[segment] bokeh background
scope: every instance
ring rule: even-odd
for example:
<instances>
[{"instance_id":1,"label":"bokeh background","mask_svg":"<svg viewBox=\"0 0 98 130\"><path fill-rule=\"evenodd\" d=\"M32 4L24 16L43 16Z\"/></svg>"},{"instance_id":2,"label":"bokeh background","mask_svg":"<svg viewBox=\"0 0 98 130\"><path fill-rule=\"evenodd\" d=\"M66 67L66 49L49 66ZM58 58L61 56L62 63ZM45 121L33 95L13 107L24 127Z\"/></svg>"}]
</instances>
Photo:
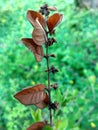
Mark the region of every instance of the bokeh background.
<instances>
[{"instance_id":1,"label":"bokeh background","mask_svg":"<svg viewBox=\"0 0 98 130\"><path fill-rule=\"evenodd\" d=\"M59 101L59 106L58 110L53 113L54 118L55 130L98 130L98 1L96 0L45 0L26 0L22 1L18 0L0 0L0 130L25 130L32 123L44 119L48 119L48 114L47 109L42 111L32 106L25 107L12 97L17 92L28 86L32 86L38 83L43 83L47 86L47 77L44 71L46 68L46 63L44 59L41 63L37 63L33 55L24 45L19 42L22 37L31 37L31 33L33 28L28 21L26 17L26 13L28 9L38 11L40 6L47 3L51 6L55 6L59 9L57 10L64 15L62 23L56 28L56 32L55 36L57 43L50 47L50 53L55 53L57 57L55 59L51 59L51 65L55 65L59 69L59 73L51 76L51 83L58 82L59 86L58 90L52 92L53 97L53 101Z\"/></svg>"}]
</instances>

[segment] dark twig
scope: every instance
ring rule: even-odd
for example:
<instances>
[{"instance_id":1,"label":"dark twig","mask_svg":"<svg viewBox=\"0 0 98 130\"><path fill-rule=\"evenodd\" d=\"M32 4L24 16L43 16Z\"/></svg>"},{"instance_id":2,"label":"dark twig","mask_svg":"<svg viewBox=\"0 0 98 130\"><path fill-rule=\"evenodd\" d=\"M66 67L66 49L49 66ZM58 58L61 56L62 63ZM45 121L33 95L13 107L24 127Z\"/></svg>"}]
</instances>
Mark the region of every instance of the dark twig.
<instances>
[{"instance_id":1,"label":"dark twig","mask_svg":"<svg viewBox=\"0 0 98 130\"><path fill-rule=\"evenodd\" d=\"M52 108L50 107L51 105L51 91L50 78L50 72L49 71L47 72L48 76L48 86L49 100L49 110L50 122L50 126L52 126L53 125L52 120ZM48 44L46 47L46 55L48 58L46 58L47 65L47 69L48 71L50 67L49 64L49 60L48 54L49 56L48 51Z\"/></svg>"},{"instance_id":2,"label":"dark twig","mask_svg":"<svg viewBox=\"0 0 98 130\"><path fill-rule=\"evenodd\" d=\"M53 124L52 119L52 113L51 102L52 104L51 97L51 91L50 78L50 71L47 71L47 76L48 80L47 78L48 82L48 86L47 91L48 89L49 103L49 114L50 122L50 126L54 125ZM51 69L50 68L50 64L49 59L50 58L49 53L49 43L50 42L46 41L46 52L45 59L46 57L47 70ZM41 11L42 15L45 15L45 21L47 21L48 16L50 12L49 11L47 7L49 6L46 4L44 5L40 8L40 13ZM48 40L48 34L46 29L46 34Z\"/></svg>"}]
</instances>

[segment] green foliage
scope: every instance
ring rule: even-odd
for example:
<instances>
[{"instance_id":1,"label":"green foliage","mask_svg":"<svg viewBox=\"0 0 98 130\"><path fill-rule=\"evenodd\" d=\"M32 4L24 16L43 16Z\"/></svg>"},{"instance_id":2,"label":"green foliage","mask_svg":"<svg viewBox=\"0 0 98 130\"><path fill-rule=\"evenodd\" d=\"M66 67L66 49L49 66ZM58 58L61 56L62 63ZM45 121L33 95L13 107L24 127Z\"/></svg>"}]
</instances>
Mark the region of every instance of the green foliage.
<instances>
[{"instance_id":1,"label":"green foliage","mask_svg":"<svg viewBox=\"0 0 98 130\"><path fill-rule=\"evenodd\" d=\"M59 104L58 110L53 112L54 118L55 129L58 130L89 130L98 129L98 67L98 15L96 11L92 10L79 9L75 7L73 1L61 0L57 1L47 1L33 0L28 2L27 0L23 1L17 0L13 1L9 0L1 0L0 3L1 12L0 13L0 61L0 118L0 129L3 130L20 130L18 129L25 130L31 123L42 119L42 116L47 119L47 113L45 109L43 113L35 108L31 107L26 107L18 103L13 97L16 92L27 86L34 85L38 83L43 83L47 84L47 78L43 70L45 70L46 64L44 59L43 62L36 64L34 57L28 50L24 45L20 44L20 37L31 37L30 33L33 28L29 23L26 18L26 11L29 9L39 10L39 6L46 2L53 5L57 6L59 12L63 13L64 15L63 21L56 30L56 36L57 42L54 46L50 47L50 53L53 52L57 55L57 58L53 60L51 58L51 64L55 64L60 70L57 75L51 75L52 83L58 81L59 87L57 91L52 93L54 101L58 100ZM30 116L29 110L32 112Z\"/></svg>"},{"instance_id":2,"label":"green foliage","mask_svg":"<svg viewBox=\"0 0 98 130\"><path fill-rule=\"evenodd\" d=\"M44 126L43 130L53 130L53 128L47 125L45 126Z\"/></svg>"},{"instance_id":3,"label":"green foliage","mask_svg":"<svg viewBox=\"0 0 98 130\"><path fill-rule=\"evenodd\" d=\"M42 120L41 111L40 109L34 110L32 108L30 109L32 117L34 121L34 122L41 121Z\"/></svg>"}]
</instances>

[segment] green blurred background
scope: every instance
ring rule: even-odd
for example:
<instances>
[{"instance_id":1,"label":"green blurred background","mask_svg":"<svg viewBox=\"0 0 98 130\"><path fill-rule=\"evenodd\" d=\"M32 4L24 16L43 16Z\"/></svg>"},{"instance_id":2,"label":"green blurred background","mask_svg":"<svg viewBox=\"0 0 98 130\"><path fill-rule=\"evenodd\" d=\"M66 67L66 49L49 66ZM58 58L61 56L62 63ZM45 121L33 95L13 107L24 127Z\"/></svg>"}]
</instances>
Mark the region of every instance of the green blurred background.
<instances>
[{"instance_id":1,"label":"green blurred background","mask_svg":"<svg viewBox=\"0 0 98 130\"><path fill-rule=\"evenodd\" d=\"M0 130L25 130L32 123L43 119L47 119L49 115L44 113L47 113L47 109L42 111L38 109L33 106L26 107L21 104L13 98L13 95L24 88L28 86L32 86L38 83L43 83L47 86L47 78L46 73L42 72L46 69L46 63L44 59L41 63L37 63L33 55L24 45L19 42L22 37L31 37L31 33L33 29L26 17L26 13L28 9L38 11L40 6L47 3L51 6L55 6L59 9L57 10L64 15L62 23L57 27L55 36L57 40L57 43L50 47L50 53L55 53L58 58L52 59L51 57L51 65L55 65L59 69L59 73L51 76L51 83L58 82L59 86L58 90L52 92L53 97L53 101L59 101L59 107L57 111L53 113L54 118L55 130L98 130L98 9L83 3L79 3L79 0L49 0L26 0L22 1L18 0L0 0Z\"/></svg>"}]
</instances>

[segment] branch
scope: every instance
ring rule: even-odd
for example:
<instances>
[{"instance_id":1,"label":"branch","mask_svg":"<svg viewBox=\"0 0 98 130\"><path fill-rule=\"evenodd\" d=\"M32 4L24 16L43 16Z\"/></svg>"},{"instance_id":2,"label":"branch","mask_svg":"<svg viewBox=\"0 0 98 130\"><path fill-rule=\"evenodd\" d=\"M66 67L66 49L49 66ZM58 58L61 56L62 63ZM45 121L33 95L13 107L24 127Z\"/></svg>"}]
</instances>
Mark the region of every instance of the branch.
<instances>
[{"instance_id":1,"label":"branch","mask_svg":"<svg viewBox=\"0 0 98 130\"><path fill-rule=\"evenodd\" d=\"M51 94L50 81L50 72L49 71L47 72L48 74L48 86L49 100L49 111L50 121L50 125L51 127L53 123L52 122L52 114L51 101ZM46 54L47 58L46 59L47 65L47 69L48 71L50 69L49 64L49 58L48 54L49 56L48 51L48 47L49 47L47 42L46 49Z\"/></svg>"}]
</instances>

